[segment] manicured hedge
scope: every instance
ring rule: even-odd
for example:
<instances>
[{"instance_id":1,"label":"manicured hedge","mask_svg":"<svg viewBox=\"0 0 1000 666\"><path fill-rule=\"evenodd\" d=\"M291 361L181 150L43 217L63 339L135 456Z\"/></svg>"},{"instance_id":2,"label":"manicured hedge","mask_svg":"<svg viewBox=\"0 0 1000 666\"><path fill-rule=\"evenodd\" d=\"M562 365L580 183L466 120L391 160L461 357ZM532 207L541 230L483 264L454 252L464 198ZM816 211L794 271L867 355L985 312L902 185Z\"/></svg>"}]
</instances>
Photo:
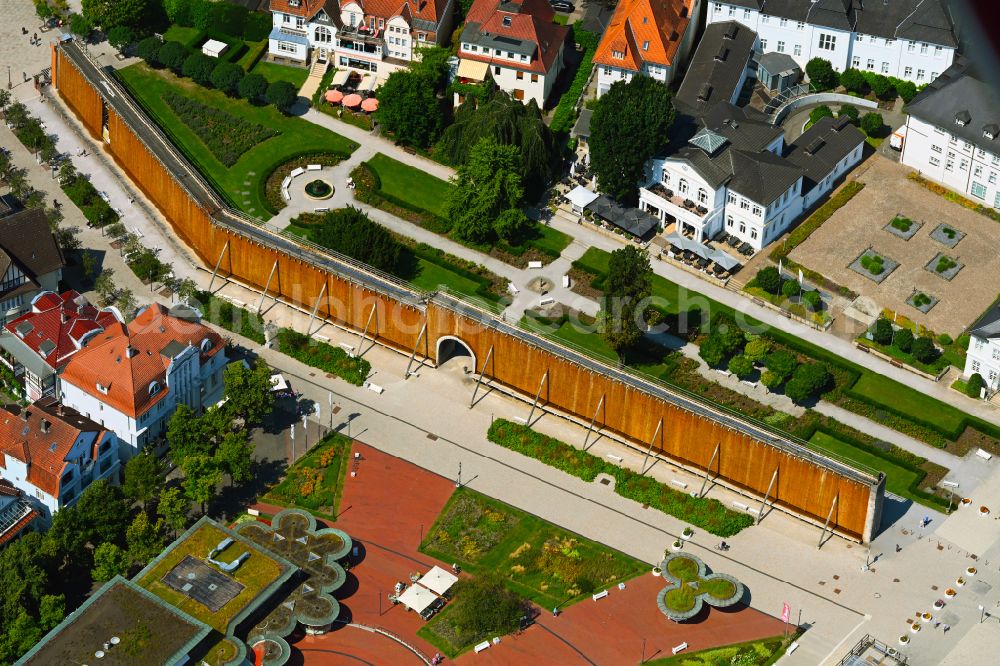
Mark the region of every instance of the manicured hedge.
<instances>
[{"instance_id":1,"label":"manicured hedge","mask_svg":"<svg viewBox=\"0 0 1000 666\"><path fill-rule=\"evenodd\" d=\"M259 344L265 344L263 319L257 314L236 306L215 296L207 291L198 291L195 298L202 306L202 316L211 323L250 339Z\"/></svg>"},{"instance_id":2,"label":"manicured hedge","mask_svg":"<svg viewBox=\"0 0 1000 666\"><path fill-rule=\"evenodd\" d=\"M499 418L490 427L488 437L491 441L511 450L536 459L590 483L602 472L616 478L615 491L624 497L649 506L721 537L730 537L753 524L753 518L748 514L731 511L716 499L697 498L676 490L654 479L607 462L601 458L577 449L556 439L541 434L525 426Z\"/></svg>"},{"instance_id":3,"label":"manicured hedge","mask_svg":"<svg viewBox=\"0 0 1000 666\"><path fill-rule=\"evenodd\" d=\"M599 40L599 35L580 29L579 22L573 26L573 33L576 43L581 45L584 49L580 65L568 90L564 92L555 110L550 127L553 133L567 133L571 130L576 118L575 107L582 93L591 73L593 55Z\"/></svg>"},{"instance_id":4,"label":"manicured hedge","mask_svg":"<svg viewBox=\"0 0 1000 666\"><path fill-rule=\"evenodd\" d=\"M287 328L283 328L278 333L278 350L306 364L337 376L352 384L360 386L364 383L371 370L370 363L362 357L350 357L344 349L320 342L310 337Z\"/></svg>"},{"instance_id":5,"label":"manicured hedge","mask_svg":"<svg viewBox=\"0 0 1000 666\"><path fill-rule=\"evenodd\" d=\"M184 97L171 91L162 98L170 108L199 138L219 161L227 167L233 166L246 151L278 134L274 129L250 122L188 97Z\"/></svg>"}]
</instances>

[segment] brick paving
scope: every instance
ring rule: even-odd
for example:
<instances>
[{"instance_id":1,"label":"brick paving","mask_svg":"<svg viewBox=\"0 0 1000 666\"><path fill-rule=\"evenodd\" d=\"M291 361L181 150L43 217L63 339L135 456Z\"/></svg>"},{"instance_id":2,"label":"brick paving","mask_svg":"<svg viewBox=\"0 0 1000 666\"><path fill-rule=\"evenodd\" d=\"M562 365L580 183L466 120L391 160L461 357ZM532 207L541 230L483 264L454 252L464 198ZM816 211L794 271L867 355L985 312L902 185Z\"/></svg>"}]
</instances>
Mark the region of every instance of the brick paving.
<instances>
[{"instance_id":1,"label":"brick paving","mask_svg":"<svg viewBox=\"0 0 1000 666\"><path fill-rule=\"evenodd\" d=\"M992 220L949 201L907 178L908 169L877 155L870 158L870 167L858 178L866 187L790 254L791 258L885 307L895 310L938 333L945 332L955 336L976 319L997 296L998 287L995 281L981 279L985 275L995 275L1000 269L1000 227ZM901 263L880 285L847 268L869 246L884 256ZM941 251L966 265L950 282L923 268ZM924 225L908 242L882 228L899 213ZM940 222L967 233L966 237L953 250L930 238L930 234ZM925 315L905 302L914 291L914 287L941 300Z\"/></svg>"}]
</instances>

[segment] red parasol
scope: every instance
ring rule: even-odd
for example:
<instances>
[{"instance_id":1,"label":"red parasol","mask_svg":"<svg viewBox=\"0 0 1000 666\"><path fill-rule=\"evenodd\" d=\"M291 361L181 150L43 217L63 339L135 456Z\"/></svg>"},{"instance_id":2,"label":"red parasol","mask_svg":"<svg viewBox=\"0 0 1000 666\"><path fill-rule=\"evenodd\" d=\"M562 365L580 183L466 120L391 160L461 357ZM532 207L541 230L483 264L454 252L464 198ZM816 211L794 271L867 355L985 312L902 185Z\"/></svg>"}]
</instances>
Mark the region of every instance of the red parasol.
<instances>
[{"instance_id":1,"label":"red parasol","mask_svg":"<svg viewBox=\"0 0 1000 666\"><path fill-rule=\"evenodd\" d=\"M344 99L344 94L338 90L328 90L325 94L326 101L335 104L340 102Z\"/></svg>"},{"instance_id":2,"label":"red parasol","mask_svg":"<svg viewBox=\"0 0 1000 666\"><path fill-rule=\"evenodd\" d=\"M370 113L377 111L379 104L377 98L366 98L361 104L362 110Z\"/></svg>"},{"instance_id":3,"label":"red parasol","mask_svg":"<svg viewBox=\"0 0 1000 666\"><path fill-rule=\"evenodd\" d=\"M343 105L346 107L356 107L361 104L362 100L361 96L357 94L350 94L343 98Z\"/></svg>"}]
</instances>

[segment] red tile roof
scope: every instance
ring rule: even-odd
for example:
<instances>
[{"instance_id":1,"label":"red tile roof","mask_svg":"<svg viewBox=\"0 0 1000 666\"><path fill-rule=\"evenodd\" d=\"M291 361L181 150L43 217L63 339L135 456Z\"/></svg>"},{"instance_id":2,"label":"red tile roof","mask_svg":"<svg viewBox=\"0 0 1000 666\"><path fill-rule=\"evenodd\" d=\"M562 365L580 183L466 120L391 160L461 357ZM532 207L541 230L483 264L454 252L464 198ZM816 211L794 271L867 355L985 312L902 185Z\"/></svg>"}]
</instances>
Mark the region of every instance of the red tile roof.
<instances>
[{"instance_id":1,"label":"red tile roof","mask_svg":"<svg viewBox=\"0 0 1000 666\"><path fill-rule=\"evenodd\" d=\"M279 12L291 15L300 16L307 18L313 17L325 5L325 0L298 0L298 3L293 0L270 0L270 10L273 12ZM293 6L294 2L298 6Z\"/></svg>"},{"instance_id":2,"label":"red tile roof","mask_svg":"<svg viewBox=\"0 0 1000 666\"><path fill-rule=\"evenodd\" d=\"M81 434L88 432L97 433L97 439L101 440L107 432L99 425L68 408L62 408L62 414L54 398L46 398L23 409L13 404L0 409L0 455L0 467L6 467L5 455L24 462L28 468L27 481L52 496L59 497L59 482L65 466L66 457Z\"/></svg>"},{"instance_id":3,"label":"red tile roof","mask_svg":"<svg viewBox=\"0 0 1000 666\"><path fill-rule=\"evenodd\" d=\"M690 22L693 0L621 0L595 52L593 63L637 71L641 70L643 63L650 63L662 66L671 66ZM613 53L624 54L621 58L615 57Z\"/></svg>"},{"instance_id":4,"label":"red tile roof","mask_svg":"<svg viewBox=\"0 0 1000 666\"><path fill-rule=\"evenodd\" d=\"M436 24L440 22L443 17L448 4L448 0L340 0L340 7L343 8L350 4L356 4L360 6L366 17L372 16L387 20L398 15L402 15L404 8L408 7L410 14L413 18L425 20Z\"/></svg>"},{"instance_id":5,"label":"red tile roof","mask_svg":"<svg viewBox=\"0 0 1000 666\"><path fill-rule=\"evenodd\" d=\"M77 292L70 290L60 295L48 291L40 294L33 302L31 311L8 323L5 328L21 340L53 369L58 369L67 362L70 356L80 350L88 341L87 337L99 331L116 329L120 334L124 328L111 310L96 308Z\"/></svg>"},{"instance_id":6,"label":"red tile roof","mask_svg":"<svg viewBox=\"0 0 1000 666\"><path fill-rule=\"evenodd\" d=\"M223 349L223 341L219 335L204 325L170 316L162 305L152 304L129 324L125 334L101 333L70 359L61 376L62 381L78 388L117 410L133 418L138 417L163 398L169 391L166 381L166 372L171 360L164 352L172 342L185 348L189 345L198 348L206 338L212 342L208 353L201 353L202 364ZM149 387L155 380L161 387L157 393L150 395ZM97 389L98 384L106 388L106 393Z\"/></svg>"},{"instance_id":7,"label":"red tile roof","mask_svg":"<svg viewBox=\"0 0 1000 666\"><path fill-rule=\"evenodd\" d=\"M460 48L460 58L488 62L503 66L546 74L551 68L569 32L569 27L552 23L554 12L546 0L475 0L466 19L467 26L478 24L478 33L511 38L532 43L536 48L529 63L516 63L474 52L470 52Z\"/></svg>"}]
</instances>

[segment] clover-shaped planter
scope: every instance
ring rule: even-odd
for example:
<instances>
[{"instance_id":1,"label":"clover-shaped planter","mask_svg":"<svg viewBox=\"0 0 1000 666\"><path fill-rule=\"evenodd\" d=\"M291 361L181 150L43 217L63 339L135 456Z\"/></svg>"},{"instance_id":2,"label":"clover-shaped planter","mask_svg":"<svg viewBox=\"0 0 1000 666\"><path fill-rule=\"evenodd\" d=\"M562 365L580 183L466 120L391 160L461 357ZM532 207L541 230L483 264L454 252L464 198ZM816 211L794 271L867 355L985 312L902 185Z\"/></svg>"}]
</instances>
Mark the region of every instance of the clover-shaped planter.
<instances>
[{"instance_id":1,"label":"clover-shaped planter","mask_svg":"<svg viewBox=\"0 0 1000 666\"><path fill-rule=\"evenodd\" d=\"M674 621L684 621L695 617L701 610L705 603L718 608L732 606L741 600L744 594L744 586L739 580L727 574L717 573L707 573L706 565L697 557L692 555L675 553L667 556L660 566L663 578L672 583L658 594L657 601L658 607L665 616Z\"/></svg>"}]
</instances>

